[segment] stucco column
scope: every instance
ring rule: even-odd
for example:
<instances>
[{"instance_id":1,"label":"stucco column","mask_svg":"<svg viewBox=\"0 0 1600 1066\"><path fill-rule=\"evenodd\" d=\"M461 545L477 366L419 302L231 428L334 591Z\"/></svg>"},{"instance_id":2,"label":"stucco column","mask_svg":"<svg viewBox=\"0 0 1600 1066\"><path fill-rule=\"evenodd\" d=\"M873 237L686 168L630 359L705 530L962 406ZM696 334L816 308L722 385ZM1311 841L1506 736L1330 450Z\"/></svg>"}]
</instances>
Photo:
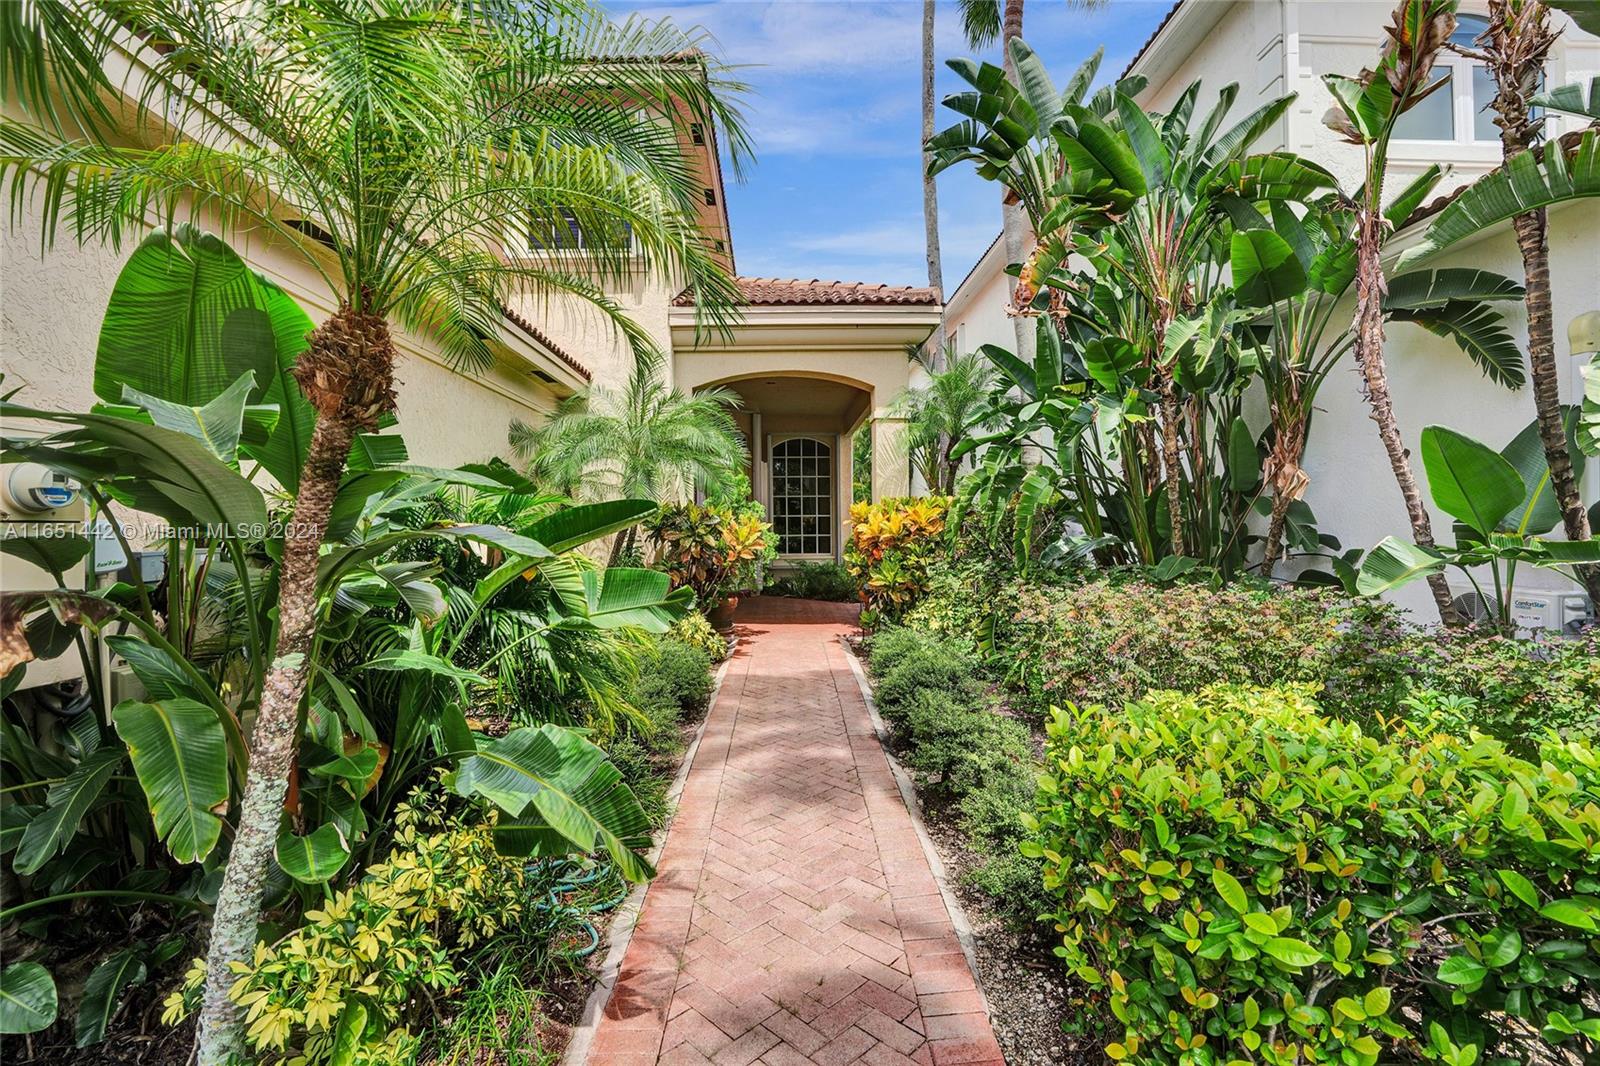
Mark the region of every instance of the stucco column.
<instances>
[{"instance_id":1,"label":"stucco column","mask_svg":"<svg viewBox=\"0 0 1600 1066\"><path fill-rule=\"evenodd\" d=\"M872 462L871 466L872 496L874 502L884 498L908 495L910 491L909 456L906 444L907 423L905 419L881 416L872 420Z\"/></svg>"},{"instance_id":2,"label":"stucco column","mask_svg":"<svg viewBox=\"0 0 1600 1066\"><path fill-rule=\"evenodd\" d=\"M835 487L835 561L842 561L843 546L848 541L850 525L849 512L853 496L853 455L854 433L841 433L835 437L837 481Z\"/></svg>"}]
</instances>

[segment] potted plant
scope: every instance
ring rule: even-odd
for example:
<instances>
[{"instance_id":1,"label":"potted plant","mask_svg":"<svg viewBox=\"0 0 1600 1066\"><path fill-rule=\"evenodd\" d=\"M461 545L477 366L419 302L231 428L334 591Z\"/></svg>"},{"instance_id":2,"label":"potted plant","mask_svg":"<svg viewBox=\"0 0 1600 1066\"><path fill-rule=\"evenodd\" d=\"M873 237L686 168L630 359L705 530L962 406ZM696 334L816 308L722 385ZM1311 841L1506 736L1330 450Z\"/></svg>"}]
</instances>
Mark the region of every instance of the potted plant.
<instances>
[{"instance_id":1,"label":"potted plant","mask_svg":"<svg viewBox=\"0 0 1600 1066\"><path fill-rule=\"evenodd\" d=\"M693 589L698 603L710 622L720 630L730 629L741 592L757 587L757 571L770 540L770 527L754 514L738 515L728 508L690 503L664 505L650 524L649 531L657 556L656 563L670 575L674 587L686 585Z\"/></svg>"}]
</instances>

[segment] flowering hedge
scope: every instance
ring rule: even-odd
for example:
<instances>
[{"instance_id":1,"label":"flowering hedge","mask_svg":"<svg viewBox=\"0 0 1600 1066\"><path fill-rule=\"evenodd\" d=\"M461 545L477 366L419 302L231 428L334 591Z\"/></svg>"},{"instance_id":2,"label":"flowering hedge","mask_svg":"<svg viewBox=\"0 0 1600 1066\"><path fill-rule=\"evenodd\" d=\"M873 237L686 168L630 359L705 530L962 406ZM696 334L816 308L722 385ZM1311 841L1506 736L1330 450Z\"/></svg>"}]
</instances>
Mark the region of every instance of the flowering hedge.
<instances>
[{"instance_id":1,"label":"flowering hedge","mask_svg":"<svg viewBox=\"0 0 1600 1066\"><path fill-rule=\"evenodd\" d=\"M1162 691L1122 707L1054 711L1030 854L1042 858L1065 964L1101 997L1125 1031L1105 1049L1112 1059L1154 1063L1337 1061L1357 1066L1417 1057L1469 1066L1479 1055L1524 1057L1533 1048L1555 1043L1591 1062L1600 1047L1600 756L1587 741L1545 742L1538 763L1517 758L1493 738L1431 731L1419 720L1388 740L1319 714L1305 686L1264 689L1222 686L1194 695Z\"/></svg>"}]
</instances>

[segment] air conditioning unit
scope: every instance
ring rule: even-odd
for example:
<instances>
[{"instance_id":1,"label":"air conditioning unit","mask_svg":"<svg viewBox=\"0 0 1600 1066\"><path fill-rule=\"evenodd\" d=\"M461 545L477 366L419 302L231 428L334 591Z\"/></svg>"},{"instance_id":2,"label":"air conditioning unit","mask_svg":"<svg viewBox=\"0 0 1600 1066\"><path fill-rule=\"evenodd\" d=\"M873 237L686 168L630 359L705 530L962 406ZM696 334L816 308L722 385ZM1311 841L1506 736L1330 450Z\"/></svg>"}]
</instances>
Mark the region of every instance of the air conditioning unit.
<instances>
[{"instance_id":1,"label":"air conditioning unit","mask_svg":"<svg viewBox=\"0 0 1600 1066\"><path fill-rule=\"evenodd\" d=\"M1575 634L1581 627L1595 619L1594 607L1584 593L1572 591L1517 590L1511 598L1511 617L1518 629L1532 631L1541 630L1552 633Z\"/></svg>"},{"instance_id":2,"label":"air conditioning unit","mask_svg":"<svg viewBox=\"0 0 1600 1066\"><path fill-rule=\"evenodd\" d=\"M1509 613L1512 622L1520 633L1575 634L1584 626L1595 621L1595 612L1587 596L1580 592L1536 589L1519 590L1512 593ZM1453 603L1463 618L1474 623L1491 621L1498 616L1500 604L1488 589L1481 593L1469 585L1458 586L1452 583Z\"/></svg>"}]
</instances>

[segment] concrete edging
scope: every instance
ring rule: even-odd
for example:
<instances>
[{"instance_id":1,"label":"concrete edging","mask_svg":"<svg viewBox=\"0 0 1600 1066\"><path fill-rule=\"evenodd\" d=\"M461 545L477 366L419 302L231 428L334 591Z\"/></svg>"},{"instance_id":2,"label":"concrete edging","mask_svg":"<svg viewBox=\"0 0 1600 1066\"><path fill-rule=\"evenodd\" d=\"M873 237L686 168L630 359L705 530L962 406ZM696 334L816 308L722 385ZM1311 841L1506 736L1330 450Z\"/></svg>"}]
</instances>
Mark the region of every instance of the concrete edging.
<instances>
[{"instance_id":1,"label":"concrete edging","mask_svg":"<svg viewBox=\"0 0 1600 1066\"><path fill-rule=\"evenodd\" d=\"M593 1039L606 1004L616 983L650 884L648 882L634 887L619 908L608 930L606 955L597 974L597 979L561 1058L561 1066L585 1066ZM667 798L674 810L647 856L652 865L656 864L677 815L677 802L683 792L713 708L718 700L739 642L737 636L730 636L727 653L719 665L706 709L669 788Z\"/></svg>"},{"instance_id":2,"label":"concrete edging","mask_svg":"<svg viewBox=\"0 0 1600 1066\"><path fill-rule=\"evenodd\" d=\"M976 958L976 942L970 923L950 885L946 869L927 829L911 777L895 756L889 742L889 727L878 710L871 686L859 657L845 635L839 639L871 719L875 733L909 814L926 859L946 907L954 931L972 974L974 984L983 1003L985 1015L992 1018Z\"/></svg>"}]
</instances>

